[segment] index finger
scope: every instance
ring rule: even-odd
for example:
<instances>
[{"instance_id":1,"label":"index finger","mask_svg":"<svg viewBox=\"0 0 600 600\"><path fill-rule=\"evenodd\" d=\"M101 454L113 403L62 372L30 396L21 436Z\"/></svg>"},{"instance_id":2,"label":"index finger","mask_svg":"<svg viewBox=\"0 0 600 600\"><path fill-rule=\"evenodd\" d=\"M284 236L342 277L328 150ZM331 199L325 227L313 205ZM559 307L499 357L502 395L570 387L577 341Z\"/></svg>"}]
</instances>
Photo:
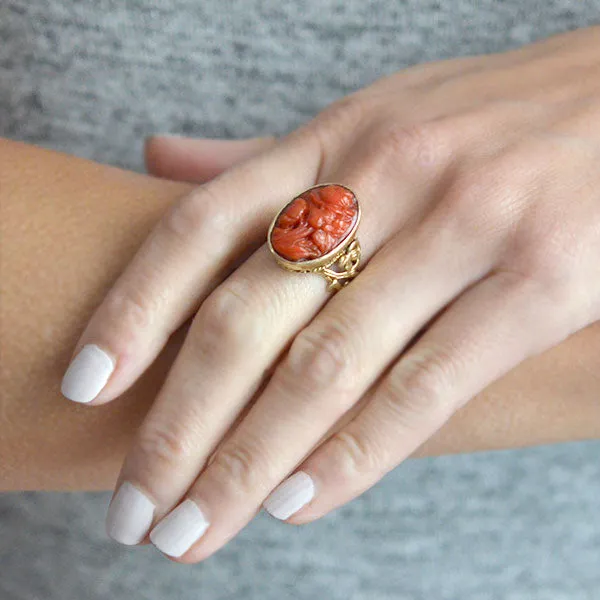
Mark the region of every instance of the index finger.
<instances>
[{"instance_id":1,"label":"index finger","mask_svg":"<svg viewBox=\"0 0 600 600\"><path fill-rule=\"evenodd\" d=\"M223 173L178 201L159 222L96 310L76 346L73 359L63 378L61 391L67 398L76 402L101 404L110 401L130 387L156 357L171 334L195 312L203 300L233 269L236 264L260 245L274 209L296 191L314 184L321 160L320 143L309 128L302 128L283 138L279 144Z\"/></svg>"}]
</instances>

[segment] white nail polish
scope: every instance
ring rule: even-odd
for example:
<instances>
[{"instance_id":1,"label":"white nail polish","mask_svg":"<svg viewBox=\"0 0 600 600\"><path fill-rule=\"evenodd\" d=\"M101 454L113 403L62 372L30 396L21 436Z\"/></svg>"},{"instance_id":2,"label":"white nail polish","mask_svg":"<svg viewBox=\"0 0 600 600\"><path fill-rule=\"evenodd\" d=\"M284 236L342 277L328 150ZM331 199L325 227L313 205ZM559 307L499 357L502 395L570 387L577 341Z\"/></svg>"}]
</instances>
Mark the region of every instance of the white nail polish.
<instances>
[{"instance_id":1,"label":"white nail polish","mask_svg":"<svg viewBox=\"0 0 600 600\"><path fill-rule=\"evenodd\" d=\"M91 344L85 345L70 364L62 380L61 391L66 398L79 403L90 403L104 387L114 369L114 362L106 353L97 346Z\"/></svg>"},{"instance_id":2,"label":"white nail polish","mask_svg":"<svg viewBox=\"0 0 600 600\"><path fill-rule=\"evenodd\" d=\"M265 510L274 517L281 520L285 520L295 513L312 500L314 496L315 490L313 481L309 475L303 471L299 471L282 482L268 497L263 504Z\"/></svg>"},{"instance_id":3,"label":"white nail polish","mask_svg":"<svg viewBox=\"0 0 600 600\"><path fill-rule=\"evenodd\" d=\"M116 541L126 545L134 545L140 543L146 535L152 524L155 506L141 491L128 482L123 482L113 499L107 513L106 524L107 534Z\"/></svg>"},{"instance_id":4,"label":"white nail polish","mask_svg":"<svg viewBox=\"0 0 600 600\"><path fill-rule=\"evenodd\" d=\"M187 499L164 518L150 533L150 540L163 553L172 557L180 557L203 535L209 526L208 521L197 504L190 499Z\"/></svg>"}]
</instances>

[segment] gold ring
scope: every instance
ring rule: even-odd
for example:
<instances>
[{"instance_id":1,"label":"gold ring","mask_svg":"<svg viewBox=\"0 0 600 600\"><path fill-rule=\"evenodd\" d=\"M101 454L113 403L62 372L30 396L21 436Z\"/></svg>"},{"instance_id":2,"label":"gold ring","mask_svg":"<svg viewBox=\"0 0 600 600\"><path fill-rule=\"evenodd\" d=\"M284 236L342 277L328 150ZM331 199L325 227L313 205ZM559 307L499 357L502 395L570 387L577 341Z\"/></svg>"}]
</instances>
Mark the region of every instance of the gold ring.
<instances>
[{"instance_id":1,"label":"gold ring","mask_svg":"<svg viewBox=\"0 0 600 600\"><path fill-rule=\"evenodd\" d=\"M267 239L269 249L279 265L287 270L298 272L310 272L319 274L326 279L328 291L337 291L346 285L357 275L361 254L360 246L356 233L360 220L361 212L357 197L350 189L343 185L327 183L313 186L296 196L277 213L269 227Z\"/></svg>"}]
</instances>

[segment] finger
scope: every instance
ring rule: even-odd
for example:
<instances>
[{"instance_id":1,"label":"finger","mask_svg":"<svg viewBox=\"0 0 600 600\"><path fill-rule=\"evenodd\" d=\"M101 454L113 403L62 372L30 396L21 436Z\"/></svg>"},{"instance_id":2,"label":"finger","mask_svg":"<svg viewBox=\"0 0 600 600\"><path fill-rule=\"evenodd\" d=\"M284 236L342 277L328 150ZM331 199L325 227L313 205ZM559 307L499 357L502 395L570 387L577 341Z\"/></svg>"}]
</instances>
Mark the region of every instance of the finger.
<instances>
[{"instance_id":1,"label":"finger","mask_svg":"<svg viewBox=\"0 0 600 600\"><path fill-rule=\"evenodd\" d=\"M268 495L306 456L320 441L324 432L350 409L398 352L431 317L484 269L483 258L478 266L473 260L471 248L464 246L462 257L455 253L453 261L448 261L447 245L431 243L431 232L425 228L405 232L376 255L353 282L331 299L317 316L293 341L286 357L279 365L263 393L187 495L188 502L183 509L176 508L151 534L152 541L161 549L168 552L174 547L165 524L182 512L186 515L197 505L210 522L210 529L180 558L185 562L194 562L208 556L238 532L254 514ZM310 492L310 481L304 479L299 494ZM401 277L388 277L391 265ZM282 492L288 501L288 493L288 489Z\"/></svg>"},{"instance_id":2,"label":"finger","mask_svg":"<svg viewBox=\"0 0 600 600\"><path fill-rule=\"evenodd\" d=\"M205 466L207 458L248 400L248 389L254 390L260 379L300 327L308 321L323 302L323 281L315 275L303 276L275 269L272 282L262 262L269 256L257 253L221 286L201 308L185 346L160 395L143 425L123 468L118 485L128 481L153 501L155 509L152 519L160 518L177 502L193 480L194 475ZM326 180L344 181L362 197L365 212L359 233L366 260L401 227L409 229L427 209L429 203L435 196L446 167L458 154L449 144L436 144L436 177L429 159L426 170L411 168L413 163L400 161L389 151L401 141L395 136L379 160L377 154L357 152L344 157L343 168L329 175ZM217 473L219 464L224 464L222 471L231 473L223 486L208 486L222 493L224 503L228 484L230 493L244 484L233 471L240 460L225 444L217 453L207 472ZM252 420L253 408L236 431L243 431L249 417L252 424L246 434L250 441L264 438L249 435L263 421L276 430L285 428L277 422L282 414L268 408L266 418ZM236 516L227 532L216 528L212 539L213 547L235 532ZM322 435L329 426L326 415L306 430L311 435ZM293 458L297 462L311 446L311 439L300 435L302 454ZM379 177L382 169L392 169L397 179ZM437 231L429 231L427 241L440 237ZM255 471L260 472L264 465L259 459ZM288 431L298 430L297 421ZM421 153L415 152L417 162L421 161ZM239 514L243 515L249 507L243 506ZM258 485L251 493L261 493ZM321 295L311 295L316 288ZM286 470L292 467L283 460ZM272 438L265 434L265 443Z\"/></svg>"},{"instance_id":3,"label":"finger","mask_svg":"<svg viewBox=\"0 0 600 600\"><path fill-rule=\"evenodd\" d=\"M204 461L212 445L211 434L220 438L245 400L229 393L209 395L206 402L212 406L210 417L202 422L197 412L182 426L180 398L189 394L189 406L195 406L203 393L207 374L202 371L192 386L187 375L186 391L173 387L169 395L178 400L171 403L170 415L160 414L153 427L175 440L194 440L194 427L202 423L198 439L202 439L199 468L204 470L184 501L154 528L152 540L162 551L185 562L193 562L209 555L239 531L253 515L269 492L300 462L323 435L360 398L360 385L344 394L334 393L342 378L333 375L333 384L327 384L326 375L337 371L325 348L320 355L315 355L319 349L300 335L292 344L292 350L244 418L206 466ZM437 175L410 168L410 162L394 161L394 170L398 178L377 178L386 165L367 153L348 157L342 168L329 180L345 182L363 198L364 218L359 234L367 258L371 256L399 229L404 230L407 256L413 248L414 265L427 265L432 241L443 239L438 227L426 229L416 245L411 246L415 228L436 192L445 168L441 167ZM307 308L314 314L314 301L297 290L289 294L283 279L279 285L266 287L266 298L253 303L250 311L237 311L238 345L246 350L239 355L257 354L256 335L246 347L238 340L248 337L243 326L239 335L240 313L259 313L272 302L285 304L293 315L304 315ZM143 452L138 454L130 472L128 460L124 470L143 489L172 489L174 477L188 469L157 469ZM226 362L231 352L223 352L219 368L212 364L209 369L219 377L215 390L223 389L234 373L243 377L242 381L257 381L248 363ZM369 263L359 277L332 300L341 302L347 289L358 289L365 280L374 282L361 299L369 300L379 291L381 296L395 298L388 311L366 304L374 314L388 314L397 307L398 298L381 289L381 281L368 278ZM422 310L421 325L448 295L431 293L436 302L434 310L418 297L410 296L413 306ZM280 345L291 337L283 324L268 320L268 325L259 325L259 331L276 332ZM457 154L442 145L437 148L439 164L449 165ZM376 345L362 345L365 336L358 335L348 346L378 355ZM390 251L391 272L405 272L405 261ZM177 377L184 380L183 373L198 373L198 360L191 360ZM179 538L178 529L181 519L191 519L186 526L187 537ZM433 263L446 266L449 244ZM472 249L463 253L464 263L475 265ZM439 281L438 271L450 275L451 269L432 270L433 281ZM384 279L390 286L395 283L388 270ZM211 321L223 323L223 310ZM258 269L252 278L261 282L262 273ZM460 284L460 277L447 279L455 286ZM229 407L217 399L224 397L233 403ZM231 411L223 420L216 411ZM246 300L253 298L253 293L238 294ZM300 276L285 273L291 283ZM418 314L416 319L405 318L405 323L419 322ZM226 314L236 318L236 310L226 310ZM414 281L423 283L423 272ZM205 517L212 523L207 532ZM208 343L214 356L216 345ZM322 377L324 391L318 389ZM366 369L359 377L369 376ZM159 519L165 511L156 511ZM404 331L407 337L415 333Z\"/></svg>"},{"instance_id":4,"label":"finger","mask_svg":"<svg viewBox=\"0 0 600 600\"><path fill-rule=\"evenodd\" d=\"M232 270L235 265L261 243L274 210L281 205L282 200L313 184L320 164L320 142L307 130L297 130L271 149L231 169L197 189L174 205L158 224L96 310L75 349L75 357L63 379L62 392L68 399L84 403L109 401L127 389L154 359L168 338L197 308L206 295Z\"/></svg>"},{"instance_id":5,"label":"finger","mask_svg":"<svg viewBox=\"0 0 600 600\"><path fill-rule=\"evenodd\" d=\"M158 177L201 184L208 181L238 163L273 147L277 141L274 136L259 137L241 140L209 139L195 139L173 136L153 136L146 140L144 150L146 167L149 173Z\"/></svg>"},{"instance_id":6,"label":"finger","mask_svg":"<svg viewBox=\"0 0 600 600\"><path fill-rule=\"evenodd\" d=\"M319 275L292 273L279 268L265 245L232 274L202 305L195 318L189 335L158 397L139 430L117 482L117 498L125 481L152 500L155 509L152 520L159 519L175 505L189 488L221 439L226 434L257 388L263 381L266 373L277 360L295 333L310 320L328 298L324 281ZM360 196L364 188L364 213L359 233L365 261L401 226L407 222L422 206L414 200L427 190L420 176L410 172L393 191L407 199L387 214L384 209L374 210L381 199L377 194L367 194L366 185L370 178L358 176L359 163L349 163L347 172L339 174ZM120 530L110 526L112 538L126 539ZM233 463L224 450L217 453L221 462ZM109 511L108 522L114 521L113 511ZM139 539L146 531L140 531L134 538Z\"/></svg>"},{"instance_id":7,"label":"finger","mask_svg":"<svg viewBox=\"0 0 600 600\"><path fill-rule=\"evenodd\" d=\"M507 272L500 272L490 276L462 295L446 312L441 315L412 348L401 357L376 387L364 409L350 423L321 446L267 499L265 505L276 516L298 524L315 520L367 490L438 430L452 415L481 390L525 359L557 343L572 332L565 330L560 314L565 311L532 280Z\"/></svg>"},{"instance_id":8,"label":"finger","mask_svg":"<svg viewBox=\"0 0 600 600\"><path fill-rule=\"evenodd\" d=\"M395 247L375 255L356 280L330 300L315 319L292 343L288 356L279 366L260 397L187 494L183 509L177 508L156 527L150 539L165 553L178 556L185 562L193 562L212 553L245 525L271 490L300 462L323 435L359 398L373 376L397 353L398 345L407 340L468 281L466 266L474 268L472 248L463 244L462 262L455 253L454 269L449 268L447 245L432 244L432 239L440 238L439 231L424 227L418 236L414 228L401 235ZM175 542L181 511L191 519L200 515L193 506L199 506L211 524L200 542L184 540L195 546L191 551ZM361 239L367 237L367 247L372 246L371 237L384 240L400 225L382 211L374 212L367 206L364 213L366 221L360 230ZM308 299L296 293L299 304L291 303L290 315L302 314ZM375 327L374 322L397 310L404 318ZM215 427L215 418L208 418L205 427L222 436L221 425ZM416 209L407 199L403 221ZM390 267L404 278L388 278ZM432 284L421 292L422 283L431 279ZM422 293L406 294L406 290L415 288ZM235 372L250 372L234 364ZM375 215L383 219L373 227ZM273 322L260 330L273 330ZM270 286L266 289L267 299L273 292ZM177 435L178 440L185 434L180 428ZM380 328L385 334L373 336ZM291 284L298 279L291 273ZM282 339L282 330L275 332ZM203 429L200 438L207 436Z\"/></svg>"}]
</instances>

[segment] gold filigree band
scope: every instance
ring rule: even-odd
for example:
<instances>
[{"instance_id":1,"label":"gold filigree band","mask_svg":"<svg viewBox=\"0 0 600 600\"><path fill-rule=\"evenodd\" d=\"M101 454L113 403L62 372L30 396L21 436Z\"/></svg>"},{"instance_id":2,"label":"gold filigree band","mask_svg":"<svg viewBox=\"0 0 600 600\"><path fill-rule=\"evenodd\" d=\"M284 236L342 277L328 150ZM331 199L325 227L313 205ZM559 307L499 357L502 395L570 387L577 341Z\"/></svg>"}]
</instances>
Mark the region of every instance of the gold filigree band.
<instances>
[{"instance_id":1,"label":"gold filigree band","mask_svg":"<svg viewBox=\"0 0 600 600\"><path fill-rule=\"evenodd\" d=\"M318 267L310 271L322 275L328 283L327 291L337 291L349 283L358 273L358 268L361 256L361 249L358 239L353 239L351 243L343 250L341 254L330 263L321 267ZM331 267L338 267L336 269Z\"/></svg>"}]
</instances>

